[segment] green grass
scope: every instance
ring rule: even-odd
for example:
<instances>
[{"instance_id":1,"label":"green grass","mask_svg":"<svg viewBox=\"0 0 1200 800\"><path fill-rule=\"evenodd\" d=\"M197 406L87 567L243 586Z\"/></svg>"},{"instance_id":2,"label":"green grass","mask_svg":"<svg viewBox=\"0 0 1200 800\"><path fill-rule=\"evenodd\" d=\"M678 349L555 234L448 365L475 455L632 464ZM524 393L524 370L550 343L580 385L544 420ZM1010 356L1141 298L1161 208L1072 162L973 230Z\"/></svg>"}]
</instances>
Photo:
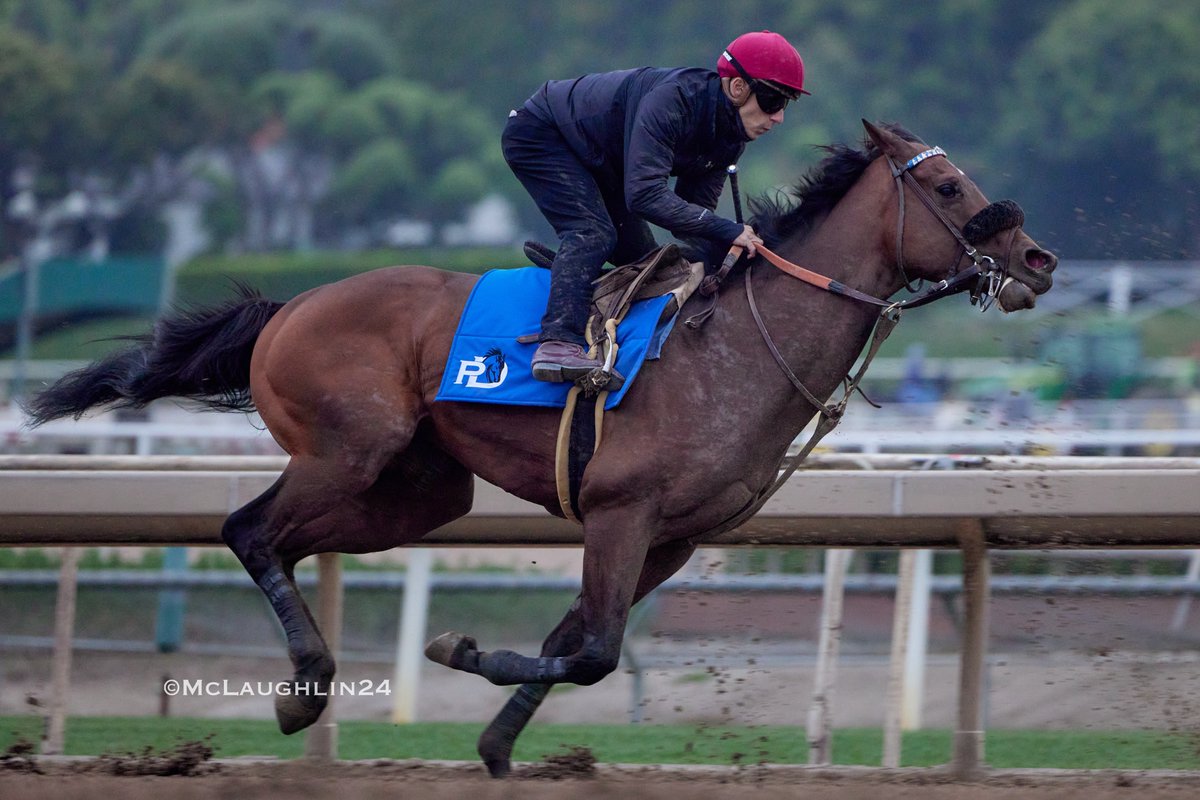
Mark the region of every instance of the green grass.
<instances>
[{"instance_id":1,"label":"green grass","mask_svg":"<svg viewBox=\"0 0 1200 800\"><path fill-rule=\"evenodd\" d=\"M535 761L574 745L587 745L602 763L690 764L805 763L807 755L804 729L794 726L729 727L713 725L534 725L520 739L514 757L517 761ZM1147 731L994 731L987 733L986 761L996 768L1153 769L1200 769L1200 733L1170 733ZM217 757L256 755L296 758L303 754L303 736L283 737L270 720L224 720L92 717L76 717L67 722L66 752L78 755L139 752L148 746L164 750L180 742L209 737ZM474 742L484 726L476 723L426 723L404 725L346 720L339 725L340 758L351 760L377 758L475 760ZM834 762L845 765L879 765L883 741L879 729L842 729L834 732L833 747ZM951 733L945 730L931 730L906 733L903 745L904 766L936 766L950 761ZM0 750L17 740L38 741L42 722L37 716L0 717Z\"/></svg>"}]
</instances>

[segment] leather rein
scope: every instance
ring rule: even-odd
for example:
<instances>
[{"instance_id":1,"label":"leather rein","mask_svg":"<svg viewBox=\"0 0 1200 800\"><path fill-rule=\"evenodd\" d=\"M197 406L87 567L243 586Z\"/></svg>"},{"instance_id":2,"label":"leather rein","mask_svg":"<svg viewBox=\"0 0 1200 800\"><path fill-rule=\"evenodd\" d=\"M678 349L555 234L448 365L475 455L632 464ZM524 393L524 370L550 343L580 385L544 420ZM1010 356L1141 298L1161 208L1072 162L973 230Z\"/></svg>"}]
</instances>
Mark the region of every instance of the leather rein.
<instances>
[{"instance_id":1,"label":"leather rein","mask_svg":"<svg viewBox=\"0 0 1200 800\"><path fill-rule=\"evenodd\" d=\"M852 394L856 391L870 364L897 323L904 309L922 306L949 295L970 291L972 304L978 304L983 311L990 307L1011 278L1007 274L1007 263L1001 267L991 257L980 254L960 229L945 215L911 173L913 168L928 158L947 156L942 148L934 147L917 154L899 167L890 156L885 155L897 188L899 207L896 238L897 268L906 287L914 291L904 267L903 244L906 184L955 238L973 263L961 272L956 269L962 257L955 263L950 276L914 298L893 302L878 298L789 261L760 244L757 249L764 259L783 272L818 288L881 308L869 348L858 370L843 380L843 396L833 405L815 396L795 374L779 351L765 325L755 299L751 277L753 262L745 271L745 286L750 309L757 326L774 360L791 383L819 412L820 418L810 438L776 479L761 489L743 508L712 531L727 530L746 522L784 484L820 441L838 425ZM734 245L716 273L705 279L699 290L702 295L713 297L723 279L741 256L742 248ZM697 328L712 311L710 307L684 322L690 327ZM969 229L998 203L993 203L977 214L965 227Z\"/></svg>"}]
</instances>

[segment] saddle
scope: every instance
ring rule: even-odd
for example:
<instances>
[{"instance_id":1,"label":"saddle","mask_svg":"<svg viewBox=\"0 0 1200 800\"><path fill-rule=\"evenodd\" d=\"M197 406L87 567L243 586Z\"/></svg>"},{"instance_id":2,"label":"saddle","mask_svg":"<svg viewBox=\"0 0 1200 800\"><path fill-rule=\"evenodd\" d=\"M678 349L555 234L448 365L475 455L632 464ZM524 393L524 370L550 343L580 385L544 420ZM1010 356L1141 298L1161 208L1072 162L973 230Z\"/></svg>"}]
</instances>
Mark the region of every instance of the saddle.
<instances>
[{"instance_id":1,"label":"saddle","mask_svg":"<svg viewBox=\"0 0 1200 800\"><path fill-rule=\"evenodd\" d=\"M659 322L673 317L699 286L704 276L704 263L686 261L677 245L670 244L653 251L637 262L608 270L595 281L590 316L585 334L593 355L603 354L604 366L579 380L569 393L559 426L555 471L560 507L567 520L580 521L578 498L584 470L601 441L604 406L603 393L619 389L622 378L612 370L616 355L616 329L634 301L671 294ZM525 253L533 264L547 268L552 267L554 252L539 242L525 242ZM537 334L520 338L529 343L537 339Z\"/></svg>"},{"instance_id":2,"label":"saddle","mask_svg":"<svg viewBox=\"0 0 1200 800\"><path fill-rule=\"evenodd\" d=\"M697 289L704 277L704 265L699 262L687 262L676 244L668 244L650 252L639 261L607 270L595 281L590 314L585 333L592 354L603 356L605 367L581 379L578 383L586 395L593 395L600 391L614 391L620 387L620 377L611 371L615 358L615 331L633 303L638 300L670 294L673 298L664 307L660 321L671 318ZM551 269L555 252L539 242L528 241L524 247L525 254L535 266ZM536 341L537 335L532 334L518 338L523 344Z\"/></svg>"}]
</instances>

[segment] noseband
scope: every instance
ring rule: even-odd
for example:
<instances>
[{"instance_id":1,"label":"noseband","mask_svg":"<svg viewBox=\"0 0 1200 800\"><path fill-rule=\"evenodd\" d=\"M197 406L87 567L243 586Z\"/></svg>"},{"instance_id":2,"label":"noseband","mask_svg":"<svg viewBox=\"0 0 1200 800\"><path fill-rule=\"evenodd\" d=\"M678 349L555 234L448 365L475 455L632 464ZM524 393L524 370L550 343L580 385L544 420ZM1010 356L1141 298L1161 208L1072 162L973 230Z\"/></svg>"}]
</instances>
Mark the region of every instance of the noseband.
<instances>
[{"instance_id":1,"label":"noseband","mask_svg":"<svg viewBox=\"0 0 1200 800\"><path fill-rule=\"evenodd\" d=\"M905 184L909 187L926 207L944 226L958 242L967 256L972 260L973 266L961 272L957 271L958 261L954 264L949 277L935 285L931 291L905 304L909 306L920 305L954 292L969 290L972 304L977 304L983 312L992 305L1004 287L1010 281L1007 256L1003 265L997 265L995 259L979 253L975 246L1006 230L1012 230L1012 237L1024 223L1024 212L1014 200L1004 200L991 203L972 217L961 230L946 216L911 173L918 164L932 157L947 157L942 147L933 147L919 153L900 166L888 155L884 154L897 187L899 209L897 218L896 245L897 264L902 281L910 292L916 291L906 272L903 254L903 238L905 219ZM975 286L967 286L972 280Z\"/></svg>"}]
</instances>

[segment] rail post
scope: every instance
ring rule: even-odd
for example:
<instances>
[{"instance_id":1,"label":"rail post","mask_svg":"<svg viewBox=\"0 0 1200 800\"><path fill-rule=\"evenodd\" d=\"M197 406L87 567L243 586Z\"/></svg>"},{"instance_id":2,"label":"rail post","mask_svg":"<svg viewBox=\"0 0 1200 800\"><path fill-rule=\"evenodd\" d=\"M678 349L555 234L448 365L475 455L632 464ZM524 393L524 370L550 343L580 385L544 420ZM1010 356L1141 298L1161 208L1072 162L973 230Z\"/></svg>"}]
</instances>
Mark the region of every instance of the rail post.
<instances>
[{"instance_id":1,"label":"rail post","mask_svg":"<svg viewBox=\"0 0 1200 800\"><path fill-rule=\"evenodd\" d=\"M42 753L48 755L60 755L64 753L65 731L65 722L70 691L70 675L72 660L72 644L76 610L77 577L80 553L77 547L63 548L55 611L55 628L50 706Z\"/></svg>"},{"instance_id":2,"label":"rail post","mask_svg":"<svg viewBox=\"0 0 1200 800\"><path fill-rule=\"evenodd\" d=\"M909 619L901 711L901 730L919 730L922 726L922 710L924 694L925 670L928 652L931 588L933 553L930 549L920 549L915 552L911 610Z\"/></svg>"},{"instance_id":3,"label":"rail post","mask_svg":"<svg viewBox=\"0 0 1200 800\"><path fill-rule=\"evenodd\" d=\"M963 557L963 637L960 667L958 717L953 746L952 771L958 779L971 779L978 776L982 769L985 733L982 729L982 694L988 631L989 571L988 555L982 521L977 519L962 520L959 535Z\"/></svg>"},{"instance_id":4,"label":"rail post","mask_svg":"<svg viewBox=\"0 0 1200 800\"><path fill-rule=\"evenodd\" d=\"M424 639L428 622L428 613L434 552L429 548L418 547L410 550L406 571L400 624L398 634L398 648L395 671L392 721L400 725L418 721L417 705L419 694L420 670L422 666Z\"/></svg>"},{"instance_id":5,"label":"rail post","mask_svg":"<svg viewBox=\"0 0 1200 800\"><path fill-rule=\"evenodd\" d=\"M831 763L831 737L833 696L836 684L836 669L842 630L845 579L852 551L847 549L834 548L826 550L825 581L822 599L822 612L814 689L806 728L809 751L809 765L825 765Z\"/></svg>"},{"instance_id":6,"label":"rail post","mask_svg":"<svg viewBox=\"0 0 1200 800\"><path fill-rule=\"evenodd\" d=\"M158 601L155 632L156 646L159 652L168 653L179 651L183 641L186 594L183 589L163 589L158 592ZM184 547L167 547L164 553L163 570L172 574L180 575L188 570L188 550Z\"/></svg>"},{"instance_id":7,"label":"rail post","mask_svg":"<svg viewBox=\"0 0 1200 800\"><path fill-rule=\"evenodd\" d=\"M905 673L915 570L916 551L907 549L900 552L898 566L891 648L886 692L882 766L891 768L900 767L903 707L905 691Z\"/></svg>"},{"instance_id":8,"label":"rail post","mask_svg":"<svg viewBox=\"0 0 1200 800\"><path fill-rule=\"evenodd\" d=\"M318 599L317 620L324 639L335 659L339 657L343 614L343 593L341 563L339 553L320 553L318 557ZM338 727L335 716L335 695L331 692L325 709L306 735L305 754L307 758L319 760L336 760L338 751Z\"/></svg>"}]
</instances>

